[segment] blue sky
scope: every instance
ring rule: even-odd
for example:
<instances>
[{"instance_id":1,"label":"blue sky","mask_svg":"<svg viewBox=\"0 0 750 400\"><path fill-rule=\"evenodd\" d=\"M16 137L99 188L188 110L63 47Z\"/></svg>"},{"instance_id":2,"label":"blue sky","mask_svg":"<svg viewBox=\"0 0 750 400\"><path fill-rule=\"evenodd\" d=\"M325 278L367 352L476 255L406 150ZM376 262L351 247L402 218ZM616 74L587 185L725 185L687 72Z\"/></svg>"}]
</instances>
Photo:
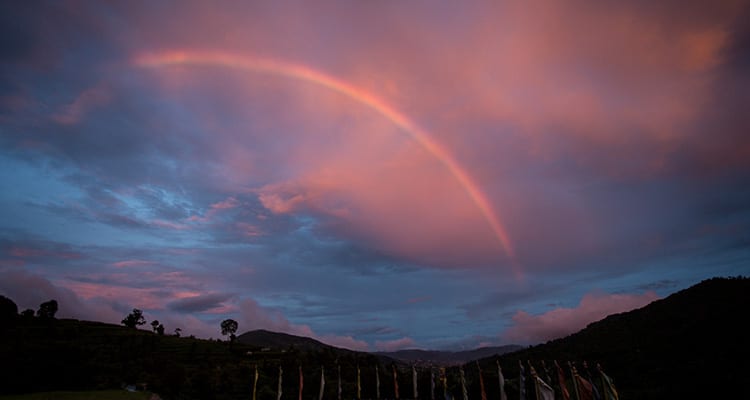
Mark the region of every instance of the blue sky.
<instances>
[{"instance_id":1,"label":"blue sky","mask_svg":"<svg viewBox=\"0 0 750 400\"><path fill-rule=\"evenodd\" d=\"M409 347L451 349L513 343L530 344L569 334L608 314L636 308L710 277L750 273L750 140L747 115L750 30L742 23L749 12L747 3L630 2L626 4L469 2L443 7L427 2L246 2L127 2L102 4L71 2L4 3L0 10L0 292L28 309L54 297L61 303L59 316L118 322L133 308L143 309L147 318L201 337L220 337L219 321L234 317L242 331L262 328L315 337L328 343L359 350L390 350Z\"/></svg>"}]
</instances>

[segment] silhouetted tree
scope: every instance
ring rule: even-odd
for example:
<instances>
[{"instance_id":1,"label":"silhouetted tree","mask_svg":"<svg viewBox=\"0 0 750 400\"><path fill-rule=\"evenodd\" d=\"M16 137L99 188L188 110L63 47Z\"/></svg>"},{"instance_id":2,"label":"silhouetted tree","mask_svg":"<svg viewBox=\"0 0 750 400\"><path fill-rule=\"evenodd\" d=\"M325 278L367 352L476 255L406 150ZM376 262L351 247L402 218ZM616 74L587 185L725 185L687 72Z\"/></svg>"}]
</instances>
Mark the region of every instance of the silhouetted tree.
<instances>
[{"instance_id":1,"label":"silhouetted tree","mask_svg":"<svg viewBox=\"0 0 750 400\"><path fill-rule=\"evenodd\" d=\"M158 320L153 320L151 323L152 328L154 332L157 332L157 329L160 324Z\"/></svg>"},{"instance_id":2,"label":"silhouetted tree","mask_svg":"<svg viewBox=\"0 0 750 400\"><path fill-rule=\"evenodd\" d=\"M238 328L238 324L235 320L231 319L227 319L221 322L221 332L223 336L229 335L231 343L236 338L235 334Z\"/></svg>"},{"instance_id":3,"label":"silhouetted tree","mask_svg":"<svg viewBox=\"0 0 750 400\"><path fill-rule=\"evenodd\" d=\"M159 324L156 329L156 333L159 335L164 335L165 328L164 328L163 324Z\"/></svg>"},{"instance_id":4,"label":"silhouetted tree","mask_svg":"<svg viewBox=\"0 0 750 400\"><path fill-rule=\"evenodd\" d=\"M27 318L33 318L35 314L35 312L31 309L26 309L20 313L22 317Z\"/></svg>"},{"instance_id":5,"label":"silhouetted tree","mask_svg":"<svg viewBox=\"0 0 750 400\"><path fill-rule=\"evenodd\" d=\"M145 325L146 321L140 309L134 308L133 311L120 322L127 327L134 328L141 325Z\"/></svg>"},{"instance_id":6,"label":"silhouetted tree","mask_svg":"<svg viewBox=\"0 0 750 400\"><path fill-rule=\"evenodd\" d=\"M55 315L58 310L58 305L57 301L53 299L46 302L42 303L37 311L37 316L41 318L50 319L54 319Z\"/></svg>"},{"instance_id":7,"label":"silhouetted tree","mask_svg":"<svg viewBox=\"0 0 750 400\"><path fill-rule=\"evenodd\" d=\"M14 319L18 317L18 308L16 304L11 299L4 296L0 295L0 321L6 321Z\"/></svg>"},{"instance_id":8,"label":"silhouetted tree","mask_svg":"<svg viewBox=\"0 0 750 400\"><path fill-rule=\"evenodd\" d=\"M179 337L181 336L181 330L182 332L181 328L176 328L174 332L174 336Z\"/></svg>"}]
</instances>

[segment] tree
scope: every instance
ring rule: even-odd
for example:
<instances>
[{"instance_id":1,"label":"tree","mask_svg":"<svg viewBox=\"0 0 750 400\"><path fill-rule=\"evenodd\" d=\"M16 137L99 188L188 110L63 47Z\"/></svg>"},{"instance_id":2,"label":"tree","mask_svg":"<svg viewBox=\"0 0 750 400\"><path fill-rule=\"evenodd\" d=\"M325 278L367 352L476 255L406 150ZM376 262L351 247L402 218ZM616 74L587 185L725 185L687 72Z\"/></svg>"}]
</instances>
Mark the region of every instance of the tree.
<instances>
[{"instance_id":1,"label":"tree","mask_svg":"<svg viewBox=\"0 0 750 400\"><path fill-rule=\"evenodd\" d=\"M9 321L14 319L18 317L18 308L15 302L13 302L10 298L0 295L0 321Z\"/></svg>"},{"instance_id":2,"label":"tree","mask_svg":"<svg viewBox=\"0 0 750 400\"><path fill-rule=\"evenodd\" d=\"M41 318L50 319L54 319L55 315L58 310L58 305L57 301L53 299L48 301L41 304L37 312L37 316Z\"/></svg>"},{"instance_id":3,"label":"tree","mask_svg":"<svg viewBox=\"0 0 750 400\"><path fill-rule=\"evenodd\" d=\"M164 334L165 328L163 324L159 324L156 329L156 333L163 336Z\"/></svg>"},{"instance_id":4,"label":"tree","mask_svg":"<svg viewBox=\"0 0 750 400\"><path fill-rule=\"evenodd\" d=\"M157 332L157 329L160 324L158 320L153 320L151 323L152 328L154 332Z\"/></svg>"},{"instance_id":5,"label":"tree","mask_svg":"<svg viewBox=\"0 0 750 400\"><path fill-rule=\"evenodd\" d=\"M27 309L21 312L21 316L28 319L34 317L35 313L32 309Z\"/></svg>"},{"instance_id":6,"label":"tree","mask_svg":"<svg viewBox=\"0 0 750 400\"><path fill-rule=\"evenodd\" d=\"M141 310L134 307L133 311L120 322L127 327L132 328L136 328L137 326L144 325L146 321Z\"/></svg>"},{"instance_id":7,"label":"tree","mask_svg":"<svg viewBox=\"0 0 750 400\"><path fill-rule=\"evenodd\" d=\"M236 338L235 334L238 328L238 324L235 320L231 319L227 319L221 322L221 332L223 336L229 335L231 343Z\"/></svg>"},{"instance_id":8,"label":"tree","mask_svg":"<svg viewBox=\"0 0 750 400\"><path fill-rule=\"evenodd\" d=\"M181 330L182 332L181 328L176 328L174 332L174 336L179 337L181 336Z\"/></svg>"}]
</instances>

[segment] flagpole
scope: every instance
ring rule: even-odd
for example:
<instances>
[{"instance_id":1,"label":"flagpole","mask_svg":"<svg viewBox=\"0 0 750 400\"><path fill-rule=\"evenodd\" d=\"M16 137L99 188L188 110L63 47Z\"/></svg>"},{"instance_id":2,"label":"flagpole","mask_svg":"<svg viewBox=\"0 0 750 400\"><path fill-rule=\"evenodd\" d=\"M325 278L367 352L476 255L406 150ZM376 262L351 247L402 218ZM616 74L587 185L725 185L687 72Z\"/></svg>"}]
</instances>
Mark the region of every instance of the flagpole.
<instances>
[{"instance_id":1,"label":"flagpole","mask_svg":"<svg viewBox=\"0 0 750 400\"><path fill-rule=\"evenodd\" d=\"M480 388L480 392L481 400L487 400L487 396L486 394L482 372L481 368L478 362L479 361L476 361L477 371L478 369Z\"/></svg>"},{"instance_id":2,"label":"flagpole","mask_svg":"<svg viewBox=\"0 0 750 400\"><path fill-rule=\"evenodd\" d=\"M507 395L504 390L505 382L501 367L498 359L496 362L498 373L498 379L500 396L500 400L507 400Z\"/></svg>"},{"instance_id":3,"label":"flagpole","mask_svg":"<svg viewBox=\"0 0 750 400\"><path fill-rule=\"evenodd\" d=\"M578 383L576 378L577 374L575 367L571 362L567 362L570 370L573 383L574 391L576 398L576 400L580 400L580 394L578 386Z\"/></svg>"},{"instance_id":4,"label":"flagpole","mask_svg":"<svg viewBox=\"0 0 750 400\"><path fill-rule=\"evenodd\" d=\"M319 400L321 400L323 399L325 384L324 370L324 366L321 366L321 376L320 383Z\"/></svg>"},{"instance_id":5,"label":"flagpole","mask_svg":"<svg viewBox=\"0 0 750 400\"><path fill-rule=\"evenodd\" d=\"M435 400L435 383L434 368L430 366L430 400Z\"/></svg>"},{"instance_id":6,"label":"flagpole","mask_svg":"<svg viewBox=\"0 0 750 400\"><path fill-rule=\"evenodd\" d=\"M376 384L376 399L379 400L380 400L380 386L379 371L377 363L375 366Z\"/></svg>"},{"instance_id":7,"label":"flagpole","mask_svg":"<svg viewBox=\"0 0 750 400\"><path fill-rule=\"evenodd\" d=\"M358 364L357 365L357 377L356 386L357 384L356 390L357 400L360 400L361 398L361 389L360 368Z\"/></svg>"},{"instance_id":8,"label":"flagpole","mask_svg":"<svg viewBox=\"0 0 750 400\"><path fill-rule=\"evenodd\" d=\"M337 398L338 400L342 400L342 395L341 376L341 372L340 363L339 365L337 361Z\"/></svg>"},{"instance_id":9,"label":"flagpole","mask_svg":"<svg viewBox=\"0 0 750 400\"><path fill-rule=\"evenodd\" d=\"M418 391L417 374L416 369L414 365L412 365L412 373L413 389L413 393L414 399L418 399Z\"/></svg>"},{"instance_id":10,"label":"flagpole","mask_svg":"<svg viewBox=\"0 0 750 400\"><path fill-rule=\"evenodd\" d=\"M468 400L468 395L466 385L465 376L464 371L462 366L459 366L460 381L462 390L462 396L463 400Z\"/></svg>"},{"instance_id":11,"label":"flagpole","mask_svg":"<svg viewBox=\"0 0 750 400\"><path fill-rule=\"evenodd\" d=\"M303 394L303 389L304 379L301 364L299 367L299 389L298 400L302 400Z\"/></svg>"},{"instance_id":12,"label":"flagpole","mask_svg":"<svg viewBox=\"0 0 750 400\"><path fill-rule=\"evenodd\" d=\"M447 378L446 371L444 367L441 367L440 370L441 379L441 383L443 388L443 400L447 399Z\"/></svg>"},{"instance_id":13,"label":"flagpole","mask_svg":"<svg viewBox=\"0 0 750 400\"><path fill-rule=\"evenodd\" d=\"M255 376L253 379L253 400L255 400L255 392L258 386L258 366L256 363L255 368Z\"/></svg>"},{"instance_id":14,"label":"flagpole","mask_svg":"<svg viewBox=\"0 0 750 400\"><path fill-rule=\"evenodd\" d=\"M519 375L519 396L520 400L526 400L526 395L525 374L525 370L523 364L521 360L519 360L519 366L520 370Z\"/></svg>"}]
</instances>

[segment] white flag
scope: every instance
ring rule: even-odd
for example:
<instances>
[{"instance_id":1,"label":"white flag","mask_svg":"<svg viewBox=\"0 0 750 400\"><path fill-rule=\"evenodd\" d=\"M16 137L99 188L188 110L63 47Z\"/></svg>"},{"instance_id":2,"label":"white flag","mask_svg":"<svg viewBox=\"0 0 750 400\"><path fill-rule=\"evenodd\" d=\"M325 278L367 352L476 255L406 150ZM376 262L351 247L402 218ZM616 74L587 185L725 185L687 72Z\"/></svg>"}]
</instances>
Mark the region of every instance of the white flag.
<instances>
[{"instance_id":1,"label":"white flag","mask_svg":"<svg viewBox=\"0 0 750 400\"><path fill-rule=\"evenodd\" d=\"M324 371L324 367L322 365L321 367L321 378L320 383L319 400L322 400L323 398L325 383Z\"/></svg>"},{"instance_id":2,"label":"white flag","mask_svg":"<svg viewBox=\"0 0 750 400\"><path fill-rule=\"evenodd\" d=\"M414 365L412 367L413 388L413 393L414 399L418 399L418 389L417 376L417 372Z\"/></svg>"},{"instance_id":3,"label":"white flag","mask_svg":"<svg viewBox=\"0 0 750 400\"><path fill-rule=\"evenodd\" d=\"M537 398L540 400L554 400L555 396L554 395L554 390L545 382L541 378L537 376L536 379L536 384Z\"/></svg>"}]
</instances>

